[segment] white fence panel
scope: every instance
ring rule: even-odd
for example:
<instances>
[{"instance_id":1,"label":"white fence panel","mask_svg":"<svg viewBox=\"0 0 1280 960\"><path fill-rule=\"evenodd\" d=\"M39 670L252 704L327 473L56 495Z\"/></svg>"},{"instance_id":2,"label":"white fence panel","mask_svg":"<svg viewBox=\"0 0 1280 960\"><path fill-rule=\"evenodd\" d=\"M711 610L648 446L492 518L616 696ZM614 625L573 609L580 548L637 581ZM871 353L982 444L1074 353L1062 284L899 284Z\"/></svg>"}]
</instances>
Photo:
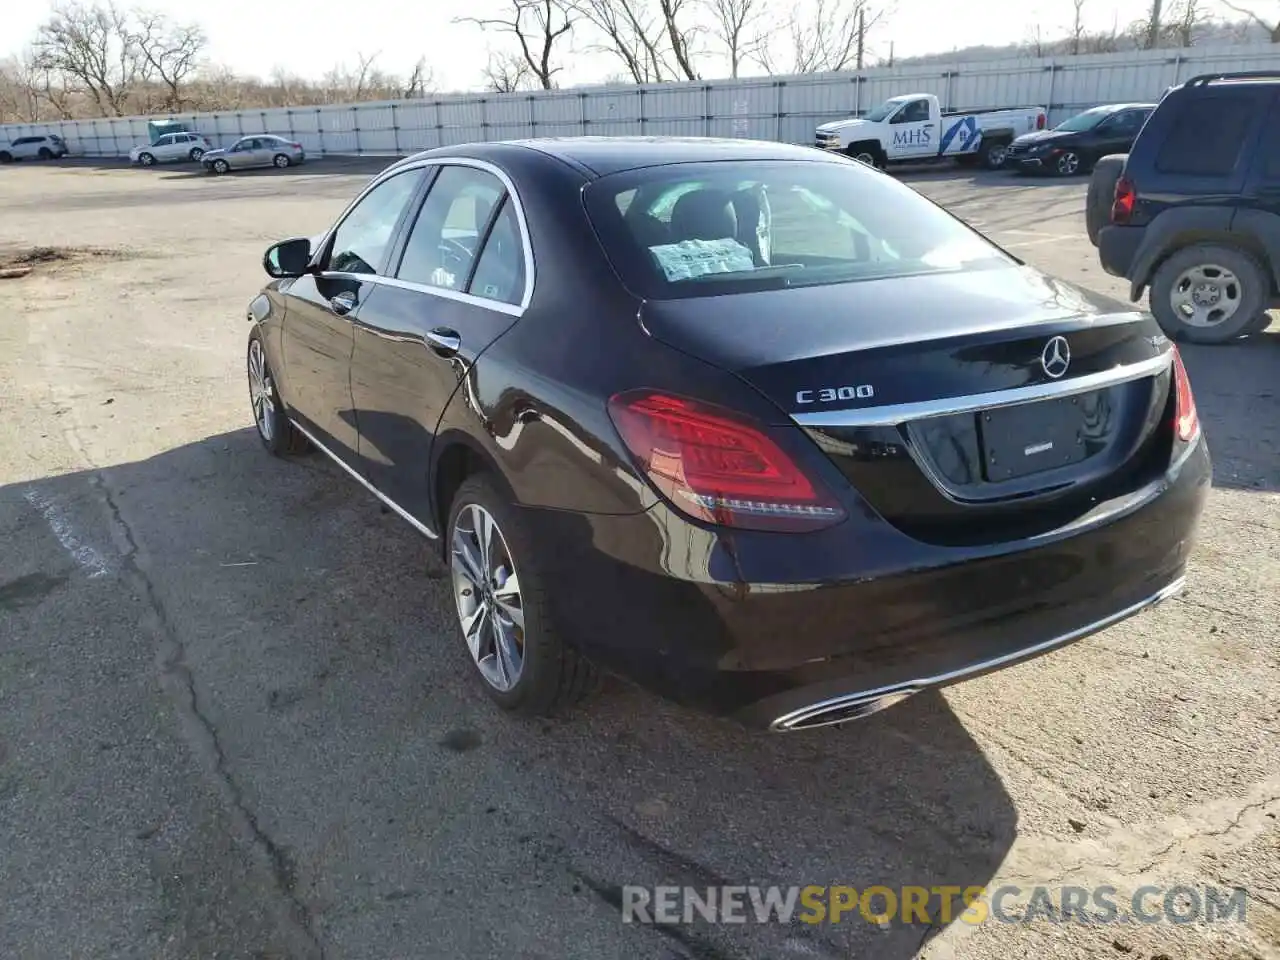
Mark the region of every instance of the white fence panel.
<instances>
[{"instance_id":1,"label":"white fence panel","mask_svg":"<svg viewBox=\"0 0 1280 960\"><path fill-rule=\"evenodd\" d=\"M1260 44L1068 57L946 63L829 74L636 86L615 85L577 90L443 96L391 102L144 117L0 125L0 142L26 135L57 133L75 155L119 156L147 138L149 119L180 120L222 147L245 134L268 132L297 139L312 154L408 153L445 144L535 136L616 135L714 135L810 143L820 122L864 114L889 97L918 92L936 94L948 110L974 110L1036 105L1048 108L1051 123L1099 103L1158 99L1166 88L1200 73L1230 70L1280 70L1280 45Z\"/></svg>"}]
</instances>

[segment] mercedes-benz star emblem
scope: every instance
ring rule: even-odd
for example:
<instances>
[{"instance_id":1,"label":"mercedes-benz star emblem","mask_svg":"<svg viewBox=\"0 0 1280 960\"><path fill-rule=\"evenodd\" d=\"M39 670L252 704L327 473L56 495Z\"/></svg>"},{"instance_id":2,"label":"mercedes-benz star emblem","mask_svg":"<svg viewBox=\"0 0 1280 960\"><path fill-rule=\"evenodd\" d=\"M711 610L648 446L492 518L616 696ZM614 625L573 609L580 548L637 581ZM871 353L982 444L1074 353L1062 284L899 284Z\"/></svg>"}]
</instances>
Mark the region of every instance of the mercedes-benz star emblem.
<instances>
[{"instance_id":1,"label":"mercedes-benz star emblem","mask_svg":"<svg viewBox=\"0 0 1280 960\"><path fill-rule=\"evenodd\" d=\"M1068 342L1064 336L1055 336L1049 340L1042 351L1040 359L1042 367L1046 375L1054 380L1060 378L1067 372L1070 362L1070 350Z\"/></svg>"}]
</instances>

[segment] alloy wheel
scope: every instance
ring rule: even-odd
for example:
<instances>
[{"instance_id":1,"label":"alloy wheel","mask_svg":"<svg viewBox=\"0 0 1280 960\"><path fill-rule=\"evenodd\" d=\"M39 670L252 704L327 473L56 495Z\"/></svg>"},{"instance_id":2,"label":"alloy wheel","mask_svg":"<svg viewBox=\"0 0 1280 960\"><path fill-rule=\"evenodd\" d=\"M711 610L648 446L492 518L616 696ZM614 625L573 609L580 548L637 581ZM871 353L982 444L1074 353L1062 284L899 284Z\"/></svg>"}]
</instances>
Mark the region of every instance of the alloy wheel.
<instances>
[{"instance_id":1,"label":"alloy wheel","mask_svg":"<svg viewBox=\"0 0 1280 960\"><path fill-rule=\"evenodd\" d=\"M248 368L251 402L256 425L263 440L270 444L274 438L274 422L275 410L274 389L261 342L256 338L251 341L248 356Z\"/></svg>"},{"instance_id":2,"label":"alloy wheel","mask_svg":"<svg viewBox=\"0 0 1280 960\"><path fill-rule=\"evenodd\" d=\"M1210 327L1222 324L1234 316L1240 305L1242 294L1241 286L1237 278L1230 270L1215 264L1201 264L1183 271L1176 279L1170 291L1170 303L1175 313L1189 326Z\"/></svg>"},{"instance_id":3,"label":"alloy wheel","mask_svg":"<svg viewBox=\"0 0 1280 960\"><path fill-rule=\"evenodd\" d=\"M484 680L498 692L511 691L519 681L523 671L525 643L524 609L518 575L505 538L493 516L480 505L473 503L462 508L455 522L451 538L451 574L458 614L469 651Z\"/></svg>"},{"instance_id":4,"label":"alloy wheel","mask_svg":"<svg viewBox=\"0 0 1280 960\"><path fill-rule=\"evenodd\" d=\"M274 159L274 165L278 168L282 169L290 166L290 159L282 154L276 156Z\"/></svg>"},{"instance_id":5,"label":"alloy wheel","mask_svg":"<svg viewBox=\"0 0 1280 960\"><path fill-rule=\"evenodd\" d=\"M1058 173L1063 176L1073 176L1078 172L1080 164L1079 156L1073 152L1066 152L1059 156L1056 163Z\"/></svg>"}]
</instances>

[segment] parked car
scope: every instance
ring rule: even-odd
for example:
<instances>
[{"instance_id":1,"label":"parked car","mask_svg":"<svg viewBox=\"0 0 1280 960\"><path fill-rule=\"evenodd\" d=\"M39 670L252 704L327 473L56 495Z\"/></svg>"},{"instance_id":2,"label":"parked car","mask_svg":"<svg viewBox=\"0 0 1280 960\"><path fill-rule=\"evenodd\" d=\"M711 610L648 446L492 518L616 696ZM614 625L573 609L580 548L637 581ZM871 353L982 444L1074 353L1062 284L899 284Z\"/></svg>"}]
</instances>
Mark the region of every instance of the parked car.
<instances>
[{"instance_id":1,"label":"parked car","mask_svg":"<svg viewBox=\"0 0 1280 960\"><path fill-rule=\"evenodd\" d=\"M1028 107L979 112L942 113L938 98L932 94L918 93L891 98L862 117L826 123L817 127L816 144L821 149L839 152L879 167L896 162L953 158L963 163L977 163L992 169L1002 167L1009 146L1019 135L1044 128L1048 115L1043 107Z\"/></svg>"},{"instance_id":2,"label":"parked car","mask_svg":"<svg viewBox=\"0 0 1280 960\"><path fill-rule=\"evenodd\" d=\"M266 450L283 455L315 446L436 545L449 568L460 637L485 688L501 707L537 715L576 701L601 665L688 704L782 732L848 721L917 693L1044 653L1122 620L1178 592L1212 473L1190 386L1178 353L1148 316L1049 277L1022 263L907 186L861 163L792 144L586 137L436 148L391 165L360 193L318 244L304 237L271 245L262 262L272 279L248 307L247 367L254 423Z\"/></svg>"},{"instance_id":3,"label":"parked car","mask_svg":"<svg viewBox=\"0 0 1280 960\"><path fill-rule=\"evenodd\" d=\"M0 146L0 163L7 163L27 159L40 159L44 160L65 157L68 153L68 149L62 138L56 135L34 135L15 139L6 146Z\"/></svg>"},{"instance_id":4,"label":"parked car","mask_svg":"<svg viewBox=\"0 0 1280 960\"><path fill-rule=\"evenodd\" d=\"M203 166L210 172L220 174L236 169L273 166L281 169L305 162L305 152L301 144L273 135L253 135L240 138L229 148L209 151L202 158Z\"/></svg>"},{"instance_id":5,"label":"parked car","mask_svg":"<svg viewBox=\"0 0 1280 960\"><path fill-rule=\"evenodd\" d=\"M1014 140L1009 150L1008 165L1021 173L1044 172L1062 176L1071 176L1090 170L1095 162L1104 155L1127 152L1156 104L1133 103L1098 106L1069 118L1051 129L1025 134Z\"/></svg>"},{"instance_id":6,"label":"parked car","mask_svg":"<svg viewBox=\"0 0 1280 960\"><path fill-rule=\"evenodd\" d=\"M1280 72L1210 74L1197 77L1168 93L1155 109L1128 154L1099 164L1091 181L1087 213L1105 271L1130 282L1130 298L1136 302L1148 289L1150 310L1168 337L1199 343L1221 343L1268 328L1267 308L1280 308L1280 82Z\"/></svg>"},{"instance_id":7,"label":"parked car","mask_svg":"<svg viewBox=\"0 0 1280 960\"><path fill-rule=\"evenodd\" d=\"M129 152L129 162L151 167L155 163L189 161L198 162L204 154L212 149L212 144L202 135L192 132L165 133L151 143L133 147Z\"/></svg>"}]
</instances>

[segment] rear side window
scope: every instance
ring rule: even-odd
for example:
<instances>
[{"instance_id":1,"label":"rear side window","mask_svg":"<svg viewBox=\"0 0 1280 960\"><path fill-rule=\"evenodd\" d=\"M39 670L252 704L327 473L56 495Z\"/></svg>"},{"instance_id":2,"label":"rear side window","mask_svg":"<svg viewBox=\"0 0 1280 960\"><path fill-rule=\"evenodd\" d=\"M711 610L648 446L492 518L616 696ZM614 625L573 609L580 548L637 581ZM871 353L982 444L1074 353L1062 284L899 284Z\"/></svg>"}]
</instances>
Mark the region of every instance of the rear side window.
<instances>
[{"instance_id":1,"label":"rear side window","mask_svg":"<svg viewBox=\"0 0 1280 960\"><path fill-rule=\"evenodd\" d=\"M409 235L397 274L399 279L464 293L481 242L505 190L501 180L486 171L464 166L450 165L443 168L431 188Z\"/></svg>"},{"instance_id":2,"label":"rear side window","mask_svg":"<svg viewBox=\"0 0 1280 960\"><path fill-rule=\"evenodd\" d=\"M1256 110L1256 103L1251 97L1205 96L1190 100L1177 117L1158 153L1155 163L1156 171L1165 174L1207 177L1230 175L1235 169L1242 153Z\"/></svg>"},{"instance_id":3,"label":"rear side window","mask_svg":"<svg viewBox=\"0 0 1280 960\"><path fill-rule=\"evenodd\" d=\"M858 163L814 161L725 161L652 167L603 177L585 188L587 210L613 267L632 291L646 299L669 299L798 286L809 286L1011 266L1018 262L908 186Z\"/></svg>"}]
</instances>

